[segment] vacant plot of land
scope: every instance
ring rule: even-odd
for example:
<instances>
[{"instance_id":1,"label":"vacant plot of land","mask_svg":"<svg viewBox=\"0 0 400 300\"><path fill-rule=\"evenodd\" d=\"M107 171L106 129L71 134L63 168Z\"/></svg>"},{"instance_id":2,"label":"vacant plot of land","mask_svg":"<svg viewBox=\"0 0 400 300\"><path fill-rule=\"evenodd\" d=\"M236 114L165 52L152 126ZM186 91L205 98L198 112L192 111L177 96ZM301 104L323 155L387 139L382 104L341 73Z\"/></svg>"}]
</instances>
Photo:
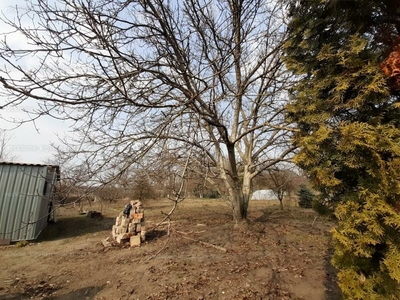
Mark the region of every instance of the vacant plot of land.
<instances>
[{"instance_id":1,"label":"vacant plot of land","mask_svg":"<svg viewBox=\"0 0 400 300\"><path fill-rule=\"evenodd\" d=\"M71 205L59 208L59 222L48 226L38 240L23 247L19 244L0 247L1 266L0 271L0 299L200 299L303 299L307 300L340 299L340 294L335 283L335 273L329 262L329 230L333 224L320 218L312 225L315 215L312 211L293 207L284 211L266 201L254 201L250 203L249 223L240 227L234 226L230 208L225 202L218 200L194 200L188 199L181 203L172 218L170 238L166 234L168 226L162 226L153 232L149 232L147 241L138 248L120 247L104 248L100 241L109 236L116 217L126 203L119 203L103 206L104 219L92 219L78 213ZM148 231L162 219L161 211L168 212L172 204L165 200L145 203L146 226ZM91 208L99 210L99 205Z\"/></svg>"}]
</instances>

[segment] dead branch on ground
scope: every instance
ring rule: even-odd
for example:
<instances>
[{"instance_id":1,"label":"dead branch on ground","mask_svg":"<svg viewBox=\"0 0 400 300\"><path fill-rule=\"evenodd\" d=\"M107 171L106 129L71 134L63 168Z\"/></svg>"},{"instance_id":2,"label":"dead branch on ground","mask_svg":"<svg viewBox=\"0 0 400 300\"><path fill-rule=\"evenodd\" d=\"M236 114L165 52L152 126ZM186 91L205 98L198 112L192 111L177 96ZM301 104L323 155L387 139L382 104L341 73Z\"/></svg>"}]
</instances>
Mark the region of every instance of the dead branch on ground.
<instances>
[{"instance_id":1,"label":"dead branch on ground","mask_svg":"<svg viewBox=\"0 0 400 300\"><path fill-rule=\"evenodd\" d=\"M174 231L177 233L181 234L181 237L188 240L200 243L201 244L210 247L212 247L219 250L223 252L227 252L227 249L223 247L219 246L206 242L196 239L185 236L186 235L190 233L187 233L179 231Z\"/></svg>"}]
</instances>

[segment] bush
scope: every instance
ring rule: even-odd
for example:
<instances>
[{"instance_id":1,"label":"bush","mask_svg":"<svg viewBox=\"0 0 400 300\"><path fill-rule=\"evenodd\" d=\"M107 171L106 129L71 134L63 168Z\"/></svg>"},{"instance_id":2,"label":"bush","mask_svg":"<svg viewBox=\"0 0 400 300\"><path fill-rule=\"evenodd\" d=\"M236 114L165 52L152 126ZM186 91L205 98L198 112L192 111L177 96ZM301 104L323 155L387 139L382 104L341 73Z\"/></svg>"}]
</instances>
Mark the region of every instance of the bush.
<instances>
[{"instance_id":1,"label":"bush","mask_svg":"<svg viewBox=\"0 0 400 300\"><path fill-rule=\"evenodd\" d=\"M297 195L299 196L299 206L303 208L312 208L312 203L315 196L314 195L305 185L301 185L300 188L300 189Z\"/></svg>"},{"instance_id":2,"label":"bush","mask_svg":"<svg viewBox=\"0 0 400 300\"><path fill-rule=\"evenodd\" d=\"M21 248L26 246L30 243L28 241L24 240L20 241L19 240L16 244L15 243L16 247Z\"/></svg>"},{"instance_id":3,"label":"bush","mask_svg":"<svg viewBox=\"0 0 400 300\"><path fill-rule=\"evenodd\" d=\"M318 197L314 197L313 201L312 202L312 207L315 212L322 216L328 216L334 218L333 212L333 208L329 205L329 202L323 200Z\"/></svg>"}]
</instances>

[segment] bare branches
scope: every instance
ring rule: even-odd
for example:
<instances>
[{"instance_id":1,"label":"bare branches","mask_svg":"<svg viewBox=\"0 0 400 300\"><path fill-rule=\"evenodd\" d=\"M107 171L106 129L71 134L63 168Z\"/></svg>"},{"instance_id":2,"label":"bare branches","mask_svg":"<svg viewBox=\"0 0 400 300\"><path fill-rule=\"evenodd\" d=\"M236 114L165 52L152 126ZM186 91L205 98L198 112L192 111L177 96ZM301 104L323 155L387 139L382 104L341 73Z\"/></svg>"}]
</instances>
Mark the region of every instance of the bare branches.
<instances>
[{"instance_id":1,"label":"bare branches","mask_svg":"<svg viewBox=\"0 0 400 300\"><path fill-rule=\"evenodd\" d=\"M0 130L0 161L9 161L9 162L14 160L17 158L16 156L12 154L10 143L11 139L12 141L12 136L8 134L7 133L5 130Z\"/></svg>"},{"instance_id":2,"label":"bare branches","mask_svg":"<svg viewBox=\"0 0 400 300\"><path fill-rule=\"evenodd\" d=\"M189 148L205 155L215 174L226 181L226 189L246 198L253 178L257 172L283 160L291 153L290 140L293 129L284 119L284 106L290 79L280 59L281 48L286 36L284 10L279 1L219 1L193 0L188 1L110 0L41 0L28 3L26 11L17 11L16 19L2 19L11 30L0 43L0 58L5 64L0 69L0 93L4 100L1 107L16 105L35 99L39 109L30 112L31 120L46 114L61 119L72 119L76 122L73 132L64 142L62 152L65 160L79 162L87 167L88 180L104 183L112 181L134 164L163 152L175 152L177 157ZM24 37L24 44L15 45L9 41L16 34ZM193 140L188 128L196 128L197 139ZM247 178L248 183L240 182L240 178Z\"/></svg>"},{"instance_id":3,"label":"bare branches","mask_svg":"<svg viewBox=\"0 0 400 300\"><path fill-rule=\"evenodd\" d=\"M157 228L162 225L167 221L167 234L168 238L165 243L163 247L153 256L149 259L149 260L154 258L165 249L168 243L170 238L171 220L171 216L176 209L178 204L178 203L182 202L185 198L183 194L183 190L185 185L184 177L187 170L191 155L191 149L190 152L188 156L187 157L185 165L182 171L181 178L181 183L179 188L178 191L174 191L174 195L175 194L173 199L169 199L173 201L173 206L169 212L165 213L161 212L164 216L163 220L157 224L152 228L152 232L153 231Z\"/></svg>"},{"instance_id":4,"label":"bare branches","mask_svg":"<svg viewBox=\"0 0 400 300\"><path fill-rule=\"evenodd\" d=\"M227 252L227 249L223 247L219 246L206 242L196 239L188 237L184 235L181 236L181 237L188 240L192 241L197 242L208 247L212 247L219 250L223 252ZM175 232L182 234L188 234L183 232L178 231Z\"/></svg>"},{"instance_id":5,"label":"bare branches","mask_svg":"<svg viewBox=\"0 0 400 300\"><path fill-rule=\"evenodd\" d=\"M181 183L179 188L177 191L173 191L174 193L174 198L168 198L173 202L173 206L169 212L167 213L162 213L164 216L163 220L157 224L152 228L152 232L153 231L158 227L162 225L166 221L168 221L168 229L167 233L169 236L170 232L170 218L173 213L177 207L178 203L182 202L185 198L183 191L185 184L184 177L187 171L188 166L191 156L191 149L187 157L185 165L182 171L181 178Z\"/></svg>"}]
</instances>

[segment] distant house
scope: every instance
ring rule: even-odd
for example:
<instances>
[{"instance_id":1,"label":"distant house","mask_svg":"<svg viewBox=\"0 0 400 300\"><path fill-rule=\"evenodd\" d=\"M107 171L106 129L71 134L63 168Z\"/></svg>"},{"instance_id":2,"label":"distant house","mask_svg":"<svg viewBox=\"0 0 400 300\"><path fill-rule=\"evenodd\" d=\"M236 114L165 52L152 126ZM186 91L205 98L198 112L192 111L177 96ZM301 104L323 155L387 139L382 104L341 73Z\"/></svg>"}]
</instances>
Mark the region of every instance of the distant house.
<instances>
[{"instance_id":1,"label":"distant house","mask_svg":"<svg viewBox=\"0 0 400 300\"><path fill-rule=\"evenodd\" d=\"M3 243L9 241L29 240L36 239L52 217L54 217L53 210L53 197L55 184L60 178L60 171L59 166L48 165L44 164L28 164L20 163L0 162L0 239Z\"/></svg>"},{"instance_id":2,"label":"distant house","mask_svg":"<svg viewBox=\"0 0 400 300\"><path fill-rule=\"evenodd\" d=\"M267 189L269 190L260 190L254 191L252 195L251 200L279 200L273 191L274 190Z\"/></svg>"}]
</instances>

